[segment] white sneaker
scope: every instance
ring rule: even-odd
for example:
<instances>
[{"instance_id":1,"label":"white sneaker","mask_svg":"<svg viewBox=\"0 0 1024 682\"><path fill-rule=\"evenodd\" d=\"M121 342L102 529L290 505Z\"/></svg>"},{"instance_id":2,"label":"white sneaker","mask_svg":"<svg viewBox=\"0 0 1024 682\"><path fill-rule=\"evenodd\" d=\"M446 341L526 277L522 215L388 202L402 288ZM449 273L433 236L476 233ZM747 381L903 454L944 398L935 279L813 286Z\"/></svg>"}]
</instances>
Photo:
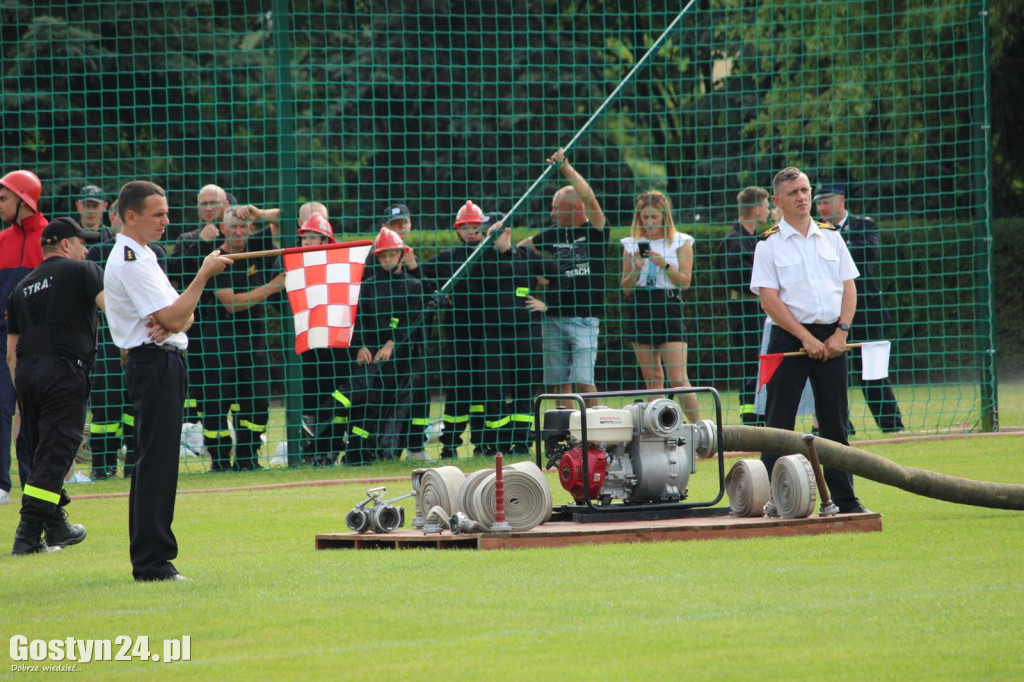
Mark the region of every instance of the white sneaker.
<instances>
[{"instance_id":1,"label":"white sneaker","mask_svg":"<svg viewBox=\"0 0 1024 682\"><path fill-rule=\"evenodd\" d=\"M0 490L0 505L6 504L10 502L10 497L9 492L4 490Z\"/></svg>"},{"instance_id":2,"label":"white sneaker","mask_svg":"<svg viewBox=\"0 0 1024 682\"><path fill-rule=\"evenodd\" d=\"M407 450L406 456L407 460L412 461L424 461L428 460L428 456L426 450Z\"/></svg>"}]
</instances>

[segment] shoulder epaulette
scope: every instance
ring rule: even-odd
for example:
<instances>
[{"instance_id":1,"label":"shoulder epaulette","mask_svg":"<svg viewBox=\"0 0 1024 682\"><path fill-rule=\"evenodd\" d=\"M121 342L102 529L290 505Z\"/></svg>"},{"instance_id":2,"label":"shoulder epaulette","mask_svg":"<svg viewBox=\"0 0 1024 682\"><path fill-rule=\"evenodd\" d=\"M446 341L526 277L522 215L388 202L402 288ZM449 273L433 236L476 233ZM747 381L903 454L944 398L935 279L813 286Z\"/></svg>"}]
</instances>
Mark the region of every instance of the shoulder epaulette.
<instances>
[{"instance_id":1,"label":"shoulder epaulette","mask_svg":"<svg viewBox=\"0 0 1024 682\"><path fill-rule=\"evenodd\" d=\"M763 232L759 235L759 239L766 239L780 231L779 225L774 225Z\"/></svg>"},{"instance_id":2,"label":"shoulder epaulette","mask_svg":"<svg viewBox=\"0 0 1024 682\"><path fill-rule=\"evenodd\" d=\"M135 253L129 246L125 245L124 248L124 261L134 261L138 259Z\"/></svg>"},{"instance_id":3,"label":"shoulder epaulette","mask_svg":"<svg viewBox=\"0 0 1024 682\"><path fill-rule=\"evenodd\" d=\"M837 230L837 227L829 223L825 222L816 222L819 229Z\"/></svg>"}]
</instances>

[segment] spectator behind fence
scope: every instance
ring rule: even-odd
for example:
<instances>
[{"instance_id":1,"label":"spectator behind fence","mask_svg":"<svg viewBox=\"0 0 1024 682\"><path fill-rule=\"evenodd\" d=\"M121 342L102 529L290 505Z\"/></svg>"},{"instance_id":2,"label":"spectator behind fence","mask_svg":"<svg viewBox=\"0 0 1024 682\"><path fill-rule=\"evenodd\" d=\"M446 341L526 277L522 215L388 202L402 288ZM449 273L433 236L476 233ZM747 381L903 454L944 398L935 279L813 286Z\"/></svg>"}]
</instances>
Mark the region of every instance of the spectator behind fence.
<instances>
[{"instance_id":1,"label":"spectator behind fence","mask_svg":"<svg viewBox=\"0 0 1024 682\"><path fill-rule=\"evenodd\" d=\"M0 221L7 227L0 232L0 304L4 306L14 286L42 262L41 234L48 222L40 208L42 185L36 174L26 170L17 170L0 177ZM9 372L0 372L0 505L9 502L9 493L12 486L10 471L11 442L13 419L17 402L16 390ZM20 429L15 441L19 477L23 488L30 473L31 457L24 429ZM0 349L7 356L7 319L5 315L0 325Z\"/></svg>"},{"instance_id":2,"label":"spectator behind fence","mask_svg":"<svg viewBox=\"0 0 1024 682\"><path fill-rule=\"evenodd\" d=\"M624 250L621 283L625 299L626 334L630 339L647 389L662 390L667 382L671 388L690 387L687 371L687 345L685 338L681 292L691 286L694 237L676 231L668 198L660 191L650 190L638 196L631 226L631 236L621 240ZM688 421L695 424L700 418L697 397L693 394L686 394L681 398Z\"/></svg>"},{"instance_id":3,"label":"spectator behind fence","mask_svg":"<svg viewBox=\"0 0 1024 682\"><path fill-rule=\"evenodd\" d=\"M125 389L120 351L110 338L105 312L100 317L100 327L98 335L96 364L91 373L92 391L90 396L91 416L89 427L89 439L92 463L91 476L93 480L101 480L117 475L118 455L123 444L125 448L123 474L124 478L130 478L135 459L134 442L134 415ZM105 263L114 247L116 236L121 231L123 224L115 212L117 204L115 200L109 215L111 229L102 228L100 242L89 249L86 259L100 264ZM161 269L166 268L166 256L164 248L155 242L149 244Z\"/></svg>"},{"instance_id":4,"label":"spectator behind fence","mask_svg":"<svg viewBox=\"0 0 1024 682\"><path fill-rule=\"evenodd\" d=\"M546 304L534 294L538 278L553 279L559 275L558 264L524 246L513 247L511 243L511 227L506 226L502 214L488 214L483 225L488 233L499 232L492 248L487 250L475 266L477 272L472 278L472 285L479 288L484 307L478 316L481 341L479 357L485 419L483 441L484 454L492 456L497 452L523 456L531 453L529 432L533 422L532 406L535 388L540 384L539 372L542 361L542 325Z\"/></svg>"},{"instance_id":5,"label":"spectator behind fence","mask_svg":"<svg viewBox=\"0 0 1024 682\"><path fill-rule=\"evenodd\" d=\"M766 231L756 248L750 290L759 295L763 310L774 320L768 353L783 353L805 350L807 355L786 357L767 385L766 423L768 427L793 430L800 397L807 379L811 381L815 402L815 412L822 437L847 445L847 361L845 350L849 329L857 304L857 294L854 280L859 273L841 236L829 224L815 223L811 218L811 187L806 175L796 168L790 167L778 172L773 181L773 198L784 214L779 225ZM855 495L852 475L826 466L825 476L832 499L842 513L867 512ZM770 476L779 455L762 453L761 458Z\"/></svg>"},{"instance_id":6,"label":"spectator behind fence","mask_svg":"<svg viewBox=\"0 0 1024 682\"><path fill-rule=\"evenodd\" d=\"M137 458L129 496L129 518L130 552L134 578L139 581L184 579L171 562L177 555L177 542L172 530L178 472L180 441L187 379L184 353L189 341L185 333L193 320L193 313L205 284L231 262L216 251L208 255L190 285L179 295L158 265L148 243L162 238L169 223L165 190L151 182L135 181L124 184L116 202L124 226L107 261L104 277L104 293L111 335L117 347L126 350L125 383L137 419L135 439ZM170 334L163 343L151 344L147 326L155 322Z\"/></svg>"},{"instance_id":7,"label":"spectator behind fence","mask_svg":"<svg viewBox=\"0 0 1024 682\"><path fill-rule=\"evenodd\" d=\"M399 458L404 448L409 454L420 453L423 448L423 428L413 428L408 418L399 418L398 406L410 402L410 390L414 374L421 373L425 350L420 319L424 312L423 287L419 280L403 272L404 241L394 232L383 226L374 242L374 252L381 266L361 285L358 312L353 332L352 347L356 349L356 364L349 390L353 397L349 413L349 435L344 461L346 465L358 465L382 460Z\"/></svg>"},{"instance_id":8,"label":"spectator behind fence","mask_svg":"<svg viewBox=\"0 0 1024 682\"><path fill-rule=\"evenodd\" d=\"M486 305L479 288L473 281L480 269L471 267L454 286L449 295L443 323L444 335L443 354L447 365L443 373L444 380L445 402L442 414L443 424L441 458L447 459L457 458L463 432L469 426L474 455L482 454L484 424L483 385L484 379L480 365L481 341L479 318ZM485 217L481 208L470 200L458 210L453 226L459 237L460 245L439 253L432 258L419 264L419 271L425 288L428 292L440 289L469 257L483 239L482 227Z\"/></svg>"},{"instance_id":9,"label":"spectator behind fence","mask_svg":"<svg viewBox=\"0 0 1024 682\"><path fill-rule=\"evenodd\" d=\"M814 200L821 219L835 226L846 243L862 277L857 278L858 306L852 323L851 338L857 341L876 341L886 339L884 327L890 320L882 299L878 276L880 253L880 237L878 223L872 217L849 214L845 206L846 186L830 182L817 185ZM862 393L879 428L886 433L900 432L904 430L901 412L889 378L861 381ZM859 349L854 349L851 355L854 371L859 374L861 370L861 355Z\"/></svg>"},{"instance_id":10,"label":"spectator behind fence","mask_svg":"<svg viewBox=\"0 0 1024 682\"><path fill-rule=\"evenodd\" d=\"M737 194L738 218L719 246L718 268L724 280L728 294L727 306L730 335L731 380L739 379L741 386L739 394L740 417L743 424L751 425L762 423L755 412L755 394L757 386L759 352L763 313L760 308L758 297L750 292L749 286L759 228L763 228L771 215L768 192L760 187L746 187Z\"/></svg>"},{"instance_id":11,"label":"spectator behind fence","mask_svg":"<svg viewBox=\"0 0 1024 682\"><path fill-rule=\"evenodd\" d=\"M559 164L560 171L570 184L556 191L553 197L551 216L556 225L518 243L555 257L560 266L561 276L551 282L545 297L548 309L544 324L544 340L545 382L557 393L596 392L595 370L600 323L604 310L606 261L609 237L605 229L606 220L596 196L587 181L568 163L563 149L558 149L546 162Z\"/></svg>"},{"instance_id":12,"label":"spectator behind fence","mask_svg":"<svg viewBox=\"0 0 1024 682\"><path fill-rule=\"evenodd\" d=\"M205 340L214 347L206 362L207 385L199 402L203 415L204 443L211 459L211 472L260 469L258 454L269 419L270 376L266 345L265 302L284 290L285 274L278 266L276 257L264 257L235 260L214 278L212 287L216 303L212 334ZM252 233L252 223L240 217L240 211L230 208L224 213L220 227L224 239L219 248L224 255L275 249L273 227ZM232 438L228 423L229 412L234 404L239 407L233 418L235 436L234 465L231 461Z\"/></svg>"},{"instance_id":13,"label":"spectator behind fence","mask_svg":"<svg viewBox=\"0 0 1024 682\"><path fill-rule=\"evenodd\" d=\"M113 236L110 231L103 227L103 215L109 205L105 191L97 185L85 185L80 191L75 202L75 208L79 215L79 222L85 231L99 232L104 240L113 241Z\"/></svg>"}]
</instances>

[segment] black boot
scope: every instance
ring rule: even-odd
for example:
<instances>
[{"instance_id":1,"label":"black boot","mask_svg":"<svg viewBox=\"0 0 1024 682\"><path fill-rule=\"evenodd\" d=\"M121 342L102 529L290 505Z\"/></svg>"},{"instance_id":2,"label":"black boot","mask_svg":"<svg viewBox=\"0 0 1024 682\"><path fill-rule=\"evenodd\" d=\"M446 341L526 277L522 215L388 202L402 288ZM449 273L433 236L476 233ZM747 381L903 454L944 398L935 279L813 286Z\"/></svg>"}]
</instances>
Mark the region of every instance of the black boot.
<instances>
[{"instance_id":1,"label":"black boot","mask_svg":"<svg viewBox=\"0 0 1024 682\"><path fill-rule=\"evenodd\" d=\"M39 519L22 517L20 523L16 531L12 552L13 555L24 555L50 551L46 543L42 538L43 528L43 523Z\"/></svg>"},{"instance_id":2,"label":"black boot","mask_svg":"<svg viewBox=\"0 0 1024 682\"><path fill-rule=\"evenodd\" d=\"M46 520L44 527L46 542L50 547L61 547L80 543L86 536L86 528L80 524L70 525L67 518L67 514L63 507L57 507L53 514Z\"/></svg>"}]
</instances>

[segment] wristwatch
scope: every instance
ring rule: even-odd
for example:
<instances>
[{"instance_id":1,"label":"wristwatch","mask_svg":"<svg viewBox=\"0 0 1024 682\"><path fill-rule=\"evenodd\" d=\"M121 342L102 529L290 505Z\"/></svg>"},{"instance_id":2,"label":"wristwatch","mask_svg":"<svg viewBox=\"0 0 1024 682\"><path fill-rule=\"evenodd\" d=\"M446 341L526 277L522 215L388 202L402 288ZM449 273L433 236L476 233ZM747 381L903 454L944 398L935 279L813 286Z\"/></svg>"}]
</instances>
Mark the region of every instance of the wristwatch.
<instances>
[{"instance_id":1,"label":"wristwatch","mask_svg":"<svg viewBox=\"0 0 1024 682\"><path fill-rule=\"evenodd\" d=\"M850 329L850 325L849 324L840 322L839 324L838 322L838 328L843 331L848 333Z\"/></svg>"}]
</instances>

